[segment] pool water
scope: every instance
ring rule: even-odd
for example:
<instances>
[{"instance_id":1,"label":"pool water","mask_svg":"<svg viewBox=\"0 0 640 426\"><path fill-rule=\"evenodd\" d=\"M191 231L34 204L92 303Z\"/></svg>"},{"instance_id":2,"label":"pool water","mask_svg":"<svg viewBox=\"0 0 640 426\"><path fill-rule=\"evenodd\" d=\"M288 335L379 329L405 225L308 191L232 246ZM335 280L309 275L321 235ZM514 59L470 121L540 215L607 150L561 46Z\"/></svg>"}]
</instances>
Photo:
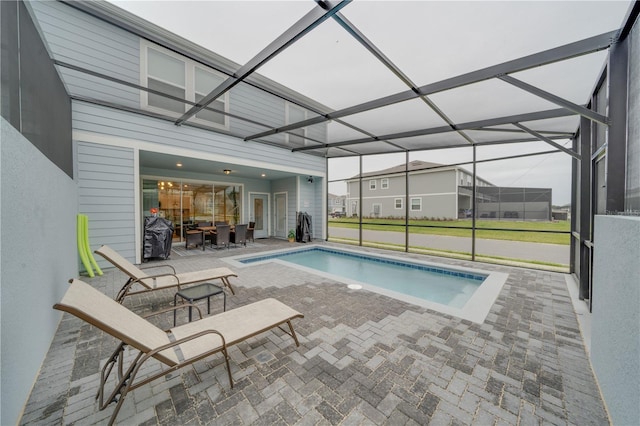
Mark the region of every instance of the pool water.
<instances>
[{"instance_id":1,"label":"pool water","mask_svg":"<svg viewBox=\"0 0 640 426\"><path fill-rule=\"evenodd\" d=\"M241 264L276 259L368 284L440 304L455 308L462 308L470 299L485 279L486 275L410 262L396 260L388 258L324 248L316 247L310 249L291 251L240 259Z\"/></svg>"}]
</instances>

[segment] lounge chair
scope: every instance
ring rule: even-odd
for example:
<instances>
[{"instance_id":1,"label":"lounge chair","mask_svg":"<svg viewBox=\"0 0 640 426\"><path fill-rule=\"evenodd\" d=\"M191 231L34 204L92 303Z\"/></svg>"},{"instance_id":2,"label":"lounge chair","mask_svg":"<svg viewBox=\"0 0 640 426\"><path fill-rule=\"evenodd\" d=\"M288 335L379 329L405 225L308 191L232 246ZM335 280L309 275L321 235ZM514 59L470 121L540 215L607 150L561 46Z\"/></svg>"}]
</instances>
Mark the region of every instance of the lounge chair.
<instances>
[{"instance_id":1,"label":"lounge chair","mask_svg":"<svg viewBox=\"0 0 640 426\"><path fill-rule=\"evenodd\" d=\"M143 269L137 267L108 246L104 245L94 251L103 257L123 272L130 278L127 281L117 294L115 300L122 304L125 297L130 295L174 287L179 289L183 286L213 280L220 279L225 286L228 287L232 294L235 294L234 290L229 281L229 277L237 277L237 274L225 267L216 268L198 271L177 274L174 268L170 265L166 264ZM144 271L153 268L169 268L171 272L149 275ZM132 291L131 289L135 284L139 284L143 289Z\"/></svg>"},{"instance_id":2,"label":"lounge chair","mask_svg":"<svg viewBox=\"0 0 640 426\"><path fill-rule=\"evenodd\" d=\"M61 302L54 305L54 309L68 312L107 333L121 342L101 370L100 383L96 397L99 401L99 409L103 410L112 402L118 401L108 424L113 424L124 400L129 392L178 369L220 352L224 357L231 387L233 388L233 379L229 364L228 347L276 327L292 336L298 347L299 343L290 320L304 316L276 299L266 299L164 331L80 280L70 280L71 284ZM136 383L136 377L141 367L151 357L168 367L139 379ZM105 386L114 367L118 368L112 393L105 393ZM138 351L135 357L125 356L126 345ZM183 304L157 312L152 315L187 306ZM133 360L124 372L124 363ZM281 328L286 323L290 331Z\"/></svg>"}]
</instances>

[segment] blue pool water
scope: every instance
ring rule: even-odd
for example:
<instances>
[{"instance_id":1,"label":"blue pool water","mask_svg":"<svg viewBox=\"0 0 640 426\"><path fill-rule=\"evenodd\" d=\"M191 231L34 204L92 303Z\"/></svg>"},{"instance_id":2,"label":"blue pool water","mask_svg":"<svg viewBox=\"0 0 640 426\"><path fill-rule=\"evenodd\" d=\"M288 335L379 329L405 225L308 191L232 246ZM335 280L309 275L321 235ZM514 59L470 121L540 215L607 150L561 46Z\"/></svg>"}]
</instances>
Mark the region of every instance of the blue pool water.
<instances>
[{"instance_id":1,"label":"blue pool water","mask_svg":"<svg viewBox=\"0 0 640 426\"><path fill-rule=\"evenodd\" d=\"M310 249L291 251L251 257L237 260L245 264L274 259L278 259L338 276L347 278L422 299L456 308L462 308L486 278L486 275L422 264L402 261L394 259L319 247L315 247Z\"/></svg>"}]
</instances>

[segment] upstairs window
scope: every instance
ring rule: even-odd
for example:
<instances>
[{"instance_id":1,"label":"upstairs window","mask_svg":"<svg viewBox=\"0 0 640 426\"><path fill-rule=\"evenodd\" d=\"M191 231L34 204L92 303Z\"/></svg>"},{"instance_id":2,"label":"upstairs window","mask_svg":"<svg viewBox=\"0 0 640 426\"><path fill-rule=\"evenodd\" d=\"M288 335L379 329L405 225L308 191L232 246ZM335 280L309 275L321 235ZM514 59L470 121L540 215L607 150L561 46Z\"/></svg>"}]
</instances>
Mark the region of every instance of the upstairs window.
<instances>
[{"instance_id":1,"label":"upstairs window","mask_svg":"<svg viewBox=\"0 0 640 426\"><path fill-rule=\"evenodd\" d=\"M376 190L377 186L377 181L375 180L370 180L369 183L369 189L372 190Z\"/></svg>"},{"instance_id":2,"label":"upstairs window","mask_svg":"<svg viewBox=\"0 0 640 426\"><path fill-rule=\"evenodd\" d=\"M147 52L147 87L182 99L186 99L186 93L185 62L172 57L154 49L149 48ZM185 112L185 103L152 93L148 91L148 106L154 107L175 112L181 114Z\"/></svg>"},{"instance_id":3,"label":"upstairs window","mask_svg":"<svg viewBox=\"0 0 640 426\"><path fill-rule=\"evenodd\" d=\"M387 178L382 178L381 181L381 189L388 189L389 187L389 179Z\"/></svg>"},{"instance_id":4,"label":"upstairs window","mask_svg":"<svg viewBox=\"0 0 640 426\"><path fill-rule=\"evenodd\" d=\"M191 102L198 102L226 79L224 75L161 47L142 40L140 61L141 67L141 85L160 92ZM145 91L141 91L141 108L178 118L191 108L190 104ZM207 109L203 109L193 116L190 121L227 130L229 129L228 117L224 114ZM210 103L207 107L221 111L228 112L228 92Z\"/></svg>"}]
</instances>

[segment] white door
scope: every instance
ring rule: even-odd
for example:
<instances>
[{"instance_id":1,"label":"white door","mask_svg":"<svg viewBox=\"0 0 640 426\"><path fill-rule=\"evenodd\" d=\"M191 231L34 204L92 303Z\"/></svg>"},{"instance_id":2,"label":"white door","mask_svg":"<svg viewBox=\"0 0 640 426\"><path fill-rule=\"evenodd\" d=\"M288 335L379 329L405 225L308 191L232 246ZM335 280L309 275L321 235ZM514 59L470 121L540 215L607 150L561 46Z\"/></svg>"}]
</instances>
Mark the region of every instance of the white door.
<instances>
[{"instance_id":1,"label":"white door","mask_svg":"<svg viewBox=\"0 0 640 426\"><path fill-rule=\"evenodd\" d=\"M286 238L288 231L287 226L287 193L275 193L274 196L275 205L274 212L275 233L273 234L277 237Z\"/></svg>"},{"instance_id":2,"label":"white door","mask_svg":"<svg viewBox=\"0 0 640 426\"><path fill-rule=\"evenodd\" d=\"M269 209L268 208L268 194L264 194L250 193L250 221L255 222L254 233L254 238L268 238Z\"/></svg>"}]
</instances>

